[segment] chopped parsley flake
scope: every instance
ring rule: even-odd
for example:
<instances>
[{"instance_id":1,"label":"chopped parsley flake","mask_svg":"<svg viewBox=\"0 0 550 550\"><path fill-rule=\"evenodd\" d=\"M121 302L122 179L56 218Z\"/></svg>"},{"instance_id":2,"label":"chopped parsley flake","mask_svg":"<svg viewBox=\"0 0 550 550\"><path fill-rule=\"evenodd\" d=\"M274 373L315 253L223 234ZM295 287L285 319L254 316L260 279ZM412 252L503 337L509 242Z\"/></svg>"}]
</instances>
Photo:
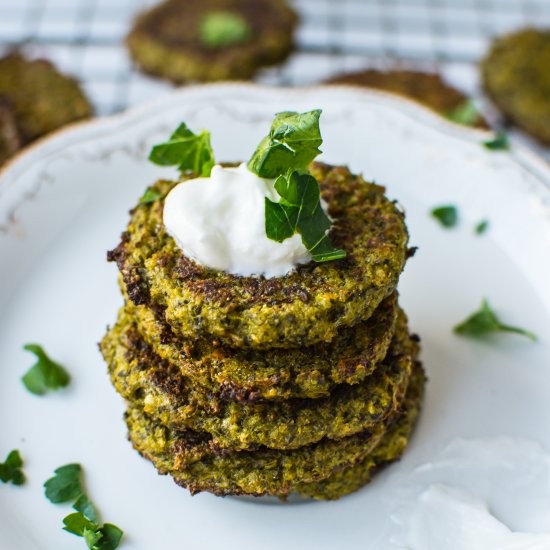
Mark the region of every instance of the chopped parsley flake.
<instances>
[{"instance_id":1,"label":"chopped parsley flake","mask_svg":"<svg viewBox=\"0 0 550 550\"><path fill-rule=\"evenodd\" d=\"M440 222L441 225L446 228L451 228L457 225L458 221L458 210L455 206L449 205L437 207L431 210L431 215Z\"/></svg>"},{"instance_id":2,"label":"chopped parsley flake","mask_svg":"<svg viewBox=\"0 0 550 550\"><path fill-rule=\"evenodd\" d=\"M510 147L509 141L506 133L501 131L502 132L498 132L494 138L483 142L483 145L488 149L494 151L504 150L508 150Z\"/></svg>"},{"instance_id":3,"label":"chopped parsley flake","mask_svg":"<svg viewBox=\"0 0 550 550\"><path fill-rule=\"evenodd\" d=\"M18 486L25 484L26 478L22 468L23 466L23 461L18 450L12 450L8 455L4 463L0 463L0 480L4 483L11 483Z\"/></svg>"},{"instance_id":4,"label":"chopped parsley flake","mask_svg":"<svg viewBox=\"0 0 550 550\"><path fill-rule=\"evenodd\" d=\"M489 221L487 220L481 220L475 227L475 233L478 235L484 234L487 230L489 226Z\"/></svg>"}]
</instances>

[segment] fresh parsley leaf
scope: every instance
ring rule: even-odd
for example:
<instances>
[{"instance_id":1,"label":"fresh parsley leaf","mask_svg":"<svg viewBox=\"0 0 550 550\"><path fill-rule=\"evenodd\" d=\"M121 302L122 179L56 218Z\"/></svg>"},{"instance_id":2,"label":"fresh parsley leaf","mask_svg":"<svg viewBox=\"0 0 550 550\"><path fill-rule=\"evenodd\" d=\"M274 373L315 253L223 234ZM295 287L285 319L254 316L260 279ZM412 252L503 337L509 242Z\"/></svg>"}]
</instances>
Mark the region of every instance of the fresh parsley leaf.
<instances>
[{"instance_id":1,"label":"fresh parsley leaf","mask_svg":"<svg viewBox=\"0 0 550 550\"><path fill-rule=\"evenodd\" d=\"M490 307L488 301L484 299L481 306L480 310L474 313L463 322L454 327L454 331L459 334L468 336L481 337L493 332L507 332L514 333L525 336L533 341L538 340L535 334L524 329L503 324L498 318L494 311Z\"/></svg>"},{"instance_id":2,"label":"fresh parsley leaf","mask_svg":"<svg viewBox=\"0 0 550 550\"><path fill-rule=\"evenodd\" d=\"M269 238L278 242L282 242L296 233L300 233L303 244L310 253L314 261L323 262L342 258L346 256L346 252L333 246L327 234L332 223L321 206L319 183L311 174L301 174L296 171L291 171L285 176L279 176L275 183L275 189L281 198L277 204L266 197L265 202L265 220L266 234Z\"/></svg>"},{"instance_id":3,"label":"fresh parsley leaf","mask_svg":"<svg viewBox=\"0 0 550 550\"><path fill-rule=\"evenodd\" d=\"M102 546L99 544L102 540L103 534L99 529L95 530L85 529L82 535L89 549L94 550L99 548Z\"/></svg>"},{"instance_id":4,"label":"fresh parsley leaf","mask_svg":"<svg viewBox=\"0 0 550 550\"><path fill-rule=\"evenodd\" d=\"M62 503L74 500L73 508L77 511L65 517L63 521L64 525L63 529L78 536L83 537L90 550L115 550L118 546L123 535L123 531L111 524L100 525L96 509L84 491L81 479L83 470L79 464L69 464L55 470L56 475L45 482L46 496L52 503Z\"/></svg>"},{"instance_id":5,"label":"fresh parsley leaf","mask_svg":"<svg viewBox=\"0 0 550 550\"><path fill-rule=\"evenodd\" d=\"M44 483L45 491L45 496L53 503L62 503L70 501L77 501L84 493L81 481L82 467L78 464L69 464L58 468L54 471L55 475Z\"/></svg>"},{"instance_id":6,"label":"fresh parsley leaf","mask_svg":"<svg viewBox=\"0 0 550 550\"><path fill-rule=\"evenodd\" d=\"M139 203L142 204L149 204L157 201L162 198L162 194L154 189L150 188L149 187L141 198L140 197Z\"/></svg>"},{"instance_id":7,"label":"fresh parsley leaf","mask_svg":"<svg viewBox=\"0 0 550 550\"><path fill-rule=\"evenodd\" d=\"M18 450L12 450L8 455L4 463L0 463L0 480L5 483L11 482L14 485L20 486L26 482L26 478L22 468L23 466L23 461Z\"/></svg>"},{"instance_id":8,"label":"fresh parsley leaf","mask_svg":"<svg viewBox=\"0 0 550 550\"><path fill-rule=\"evenodd\" d=\"M84 538L87 546L90 550L115 550L119 545L123 535L123 531L113 524L106 523L101 527L97 522L91 521L80 512L76 512L66 516L63 520L64 526L63 530Z\"/></svg>"},{"instance_id":9,"label":"fresh parsley leaf","mask_svg":"<svg viewBox=\"0 0 550 550\"><path fill-rule=\"evenodd\" d=\"M500 150L508 150L510 147L508 138L506 133L501 131L502 132L498 132L494 138L483 142L483 144L487 149L495 151Z\"/></svg>"},{"instance_id":10,"label":"fresh parsley leaf","mask_svg":"<svg viewBox=\"0 0 550 550\"><path fill-rule=\"evenodd\" d=\"M201 19L199 28L200 32L200 41L206 46L210 48L216 48L238 44L246 43L252 38L252 29L246 20L239 14L227 11L212 11L205 14Z\"/></svg>"},{"instance_id":11,"label":"fresh parsley leaf","mask_svg":"<svg viewBox=\"0 0 550 550\"><path fill-rule=\"evenodd\" d=\"M94 522L98 522L98 518L97 513L94 506L89 499L86 494L81 494L76 501L73 506L75 510L82 513L89 520Z\"/></svg>"},{"instance_id":12,"label":"fresh parsley leaf","mask_svg":"<svg viewBox=\"0 0 550 550\"><path fill-rule=\"evenodd\" d=\"M478 120L480 116L479 111L473 101L469 99L467 99L448 113L447 117L454 122L467 126L471 126L475 125Z\"/></svg>"},{"instance_id":13,"label":"fresh parsley leaf","mask_svg":"<svg viewBox=\"0 0 550 550\"><path fill-rule=\"evenodd\" d=\"M431 210L431 215L439 221L443 227L450 228L454 227L458 222L458 211L456 207L451 205L446 205L435 208Z\"/></svg>"},{"instance_id":14,"label":"fresh parsley leaf","mask_svg":"<svg viewBox=\"0 0 550 550\"><path fill-rule=\"evenodd\" d=\"M36 395L44 395L49 390L55 390L67 386L70 381L70 376L62 366L50 359L41 346L36 344L26 344L24 349L33 353L37 358L37 362L22 378L23 383L28 391Z\"/></svg>"},{"instance_id":15,"label":"fresh parsley leaf","mask_svg":"<svg viewBox=\"0 0 550 550\"><path fill-rule=\"evenodd\" d=\"M85 517L83 513L79 512L75 512L70 514L63 519L64 530L69 532L78 536L83 536L86 531L90 532L95 532L100 527L97 523L92 521ZM100 535L95 542L102 536Z\"/></svg>"},{"instance_id":16,"label":"fresh parsley leaf","mask_svg":"<svg viewBox=\"0 0 550 550\"><path fill-rule=\"evenodd\" d=\"M102 526L99 531L102 535L101 543L97 546L97 550L115 550L119 545L124 533L121 529L116 526L112 524L107 523Z\"/></svg>"},{"instance_id":17,"label":"fresh parsley leaf","mask_svg":"<svg viewBox=\"0 0 550 550\"><path fill-rule=\"evenodd\" d=\"M193 133L183 121L166 143L159 144L154 146L149 156L149 160L156 164L164 166L172 166L177 165L180 172L190 171L203 177L208 177L215 163L214 156L210 141L210 133L204 129L200 134Z\"/></svg>"},{"instance_id":18,"label":"fresh parsley leaf","mask_svg":"<svg viewBox=\"0 0 550 550\"><path fill-rule=\"evenodd\" d=\"M486 232L489 226L489 221L487 220L481 220L475 227L475 234L480 235Z\"/></svg>"},{"instance_id":19,"label":"fresh parsley leaf","mask_svg":"<svg viewBox=\"0 0 550 550\"><path fill-rule=\"evenodd\" d=\"M319 126L319 119L322 111L318 109L301 114L294 112L283 112L276 114L269 133L260 143L248 163L249 170L261 177L268 178L275 178L292 170L306 170L311 161L321 152L319 148L322 143L322 139Z\"/></svg>"}]
</instances>

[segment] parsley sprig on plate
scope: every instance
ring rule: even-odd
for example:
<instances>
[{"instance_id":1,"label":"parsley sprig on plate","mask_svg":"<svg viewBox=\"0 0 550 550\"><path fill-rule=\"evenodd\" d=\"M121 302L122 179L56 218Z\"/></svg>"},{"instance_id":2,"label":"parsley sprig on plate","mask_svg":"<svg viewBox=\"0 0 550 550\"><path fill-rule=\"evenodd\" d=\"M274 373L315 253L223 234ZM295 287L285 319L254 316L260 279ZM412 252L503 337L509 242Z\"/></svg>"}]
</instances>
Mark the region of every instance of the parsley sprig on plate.
<instances>
[{"instance_id":1,"label":"parsley sprig on plate","mask_svg":"<svg viewBox=\"0 0 550 550\"><path fill-rule=\"evenodd\" d=\"M28 391L36 395L43 395L50 391L57 390L67 386L70 382L70 376L64 368L64 367L54 361L49 357L41 346L37 344L27 344L23 348L36 356L37 361L21 379Z\"/></svg>"},{"instance_id":2,"label":"parsley sprig on plate","mask_svg":"<svg viewBox=\"0 0 550 550\"><path fill-rule=\"evenodd\" d=\"M458 222L458 210L456 206L450 205L445 205L431 209L431 216L438 220L441 225L446 228L451 228L456 226Z\"/></svg>"},{"instance_id":3,"label":"parsley sprig on plate","mask_svg":"<svg viewBox=\"0 0 550 550\"><path fill-rule=\"evenodd\" d=\"M454 327L455 332L462 335L477 337L482 337L491 333L504 332L519 334L528 338L533 341L537 341L537 336L532 332L518 327L512 326L502 323L490 306L487 300L484 299L479 310L474 313L461 323Z\"/></svg>"},{"instance_id":4,"label":"parsley sprig on plate","mask_svg":"<svg viewBox=\"0 0 550 550\"><path fill-rule=\"evenodd\" d=\"M0 480L4 483L11 483L14 485L22 485L26 482L26 477L23 471L23 461L18 450L12 450L8 455L4 463L0 463Z\"/></svg>"},{"instance_id":5,"label":"parsley sprig on plate","mask_svg":"<svg viewBox=\"0 0 550 550\"><path fill-rule=\"evenodd\" d=\"M64 525L63 529L84 539L90 550L113 550L118 547L123 535L123 531L113 524L106 523L101 526L97 511L84 490L82 482L82 467L78 464L68 464L55 470L55 475L44 483L45 495L52 503L60 503L73 502L74 512L65 517L63 521Z\"/></svg>"}]
</instances>

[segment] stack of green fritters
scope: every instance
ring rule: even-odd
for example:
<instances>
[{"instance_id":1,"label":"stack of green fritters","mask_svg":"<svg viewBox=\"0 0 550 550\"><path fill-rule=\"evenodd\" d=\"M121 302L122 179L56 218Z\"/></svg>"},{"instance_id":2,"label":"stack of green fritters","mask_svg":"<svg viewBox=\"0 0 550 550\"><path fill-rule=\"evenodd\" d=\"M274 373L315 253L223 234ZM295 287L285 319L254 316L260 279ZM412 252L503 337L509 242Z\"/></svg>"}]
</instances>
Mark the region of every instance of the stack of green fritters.
<instances>
[{"instance_id":1,"label":"stack of green fritters","mask_svg":"<svg viewBox=\"0 0 550 550\"><path fill-rule=\"evenodd\" d=\"M320 499L334 499L361 488L378 468L402 455L417 416L423 392L424 373L417 359L419 339L409 334L406 316L397 304L396 286L410 251L403 212L384 195L384 189L350 173L348 169L313 162L309 170L318 181L333 224L330 235L333 243L348 252L344 260L300 265L282 278L244 277L210 269L188 258L164 229L162 198L179 182L159 181L148 191L159 200L137 205L119 246L108 254L118 264L125 301L116 323L100 344L116 389L128 402L127 420L130 440L140 453L154 463L160 473L167 474L192 492L208 491L218 495L287 495L294 492Z\"/></svg>"}]
</instances>

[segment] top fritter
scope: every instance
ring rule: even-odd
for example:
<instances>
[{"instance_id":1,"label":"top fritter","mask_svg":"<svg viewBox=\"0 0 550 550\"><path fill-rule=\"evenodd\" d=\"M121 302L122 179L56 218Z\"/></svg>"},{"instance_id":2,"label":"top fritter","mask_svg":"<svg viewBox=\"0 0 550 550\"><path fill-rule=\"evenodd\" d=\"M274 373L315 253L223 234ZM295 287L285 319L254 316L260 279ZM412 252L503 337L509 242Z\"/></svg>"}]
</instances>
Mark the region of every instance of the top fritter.
<instances>
[{"instance_id":1,"label":"top fritter","mask_svg":"<svg viewBox=\"0 0 550 550\"><path fill-rule=\"evenodd\" d=\"M384 194L384 188L366 182L345 168L314 163L309 170L319 183L322 197L328 205L328 214L334 221L330 234L333 244L347 251L344 259L326 263L309 263L298 266L287 275L271 278L237 276L203 266L185 256L163 225L163 200L139 205L133 210L130 223L119 245L109 253L109 259L117 262L131 299L136 304L159 305L164 309L167 322L181 335L188 338L216 338L232 346L262 348L303 346L332 340L340 327L353 325L369 317L383 299L394 291L406 259L408 237L403 214ZM149 190L153 196L165 197L175 182L160 181Z\"/></svg>"}]
</instances>

